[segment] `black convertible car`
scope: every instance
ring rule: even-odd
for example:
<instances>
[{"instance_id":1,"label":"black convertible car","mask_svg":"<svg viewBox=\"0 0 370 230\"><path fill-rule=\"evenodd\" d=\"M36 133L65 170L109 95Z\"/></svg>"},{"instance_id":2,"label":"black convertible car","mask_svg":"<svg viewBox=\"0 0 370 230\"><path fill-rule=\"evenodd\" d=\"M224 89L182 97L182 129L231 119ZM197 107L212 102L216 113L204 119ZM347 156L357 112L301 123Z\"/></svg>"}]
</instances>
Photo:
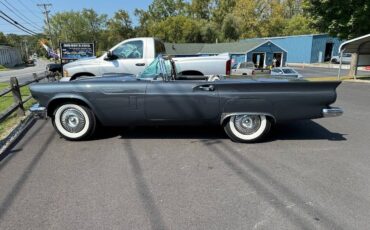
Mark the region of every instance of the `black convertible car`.
<instances>
[{"instance_id":1,"label":"black convertible car","mask_svg":"<svg viewBox=\"0 0 370 230\"><path fill-rule=\"evenodd\" d=\"M299 119L309 119L325 117L338 116L342 114L342 109L329 107L336 99L336 89L340 82L311 82L300 80L291 81L284 79L229 79L219 76L186 76L177 74L176 65L171 58L159 56L139 76L114 74L98 77L88 77L70 82L43 83L35 84L30 87L32 95L39 103L31 108L32 112L42 117L47 116L51 117L54 126L60 135L69 140L79 140L87 138L94 132L97 123L106 126L129 126L169 124L196 124L200 125L207 124L222 125L227 134L233 141L242 142L254 142L260 139L269 132L271 125L278 122Z\"/></svg>"}]
</instances>

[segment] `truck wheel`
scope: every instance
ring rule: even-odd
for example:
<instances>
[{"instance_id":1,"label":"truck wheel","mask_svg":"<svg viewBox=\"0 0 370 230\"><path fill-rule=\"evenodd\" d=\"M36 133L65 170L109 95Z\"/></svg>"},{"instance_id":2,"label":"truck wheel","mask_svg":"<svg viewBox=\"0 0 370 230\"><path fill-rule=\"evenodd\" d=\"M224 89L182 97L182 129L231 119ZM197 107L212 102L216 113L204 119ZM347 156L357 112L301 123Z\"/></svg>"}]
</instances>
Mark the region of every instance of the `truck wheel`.
<instances>
[{"instance_id":1,"label":"truck wheel","mask_svg":"<svg viewBox=\"0 0 370 230\"><path fill-rule=\"evenodd\" d=\"M236 142L252 143L260 140L270 131L271 123L268 118L264 115L252 115L244 114L242 115L236 115L232 116L224 126L225 131L230 138L232 140Z\"/></svg>"},{"instance_id":2,"label":"truck wheel","mask_svg":"<svg viewBox=\"0 0 370 230\"><path fill-rule=\"evenodd\" d=\"M76 104L63 104L58 107L55 111L53 118L53 124L58 133L63 137L68 140L76 141L85 139L91 136L94 131L96 126L96 122L95 117L91 110L85 106Z\"/></svg>"}]
</instances>

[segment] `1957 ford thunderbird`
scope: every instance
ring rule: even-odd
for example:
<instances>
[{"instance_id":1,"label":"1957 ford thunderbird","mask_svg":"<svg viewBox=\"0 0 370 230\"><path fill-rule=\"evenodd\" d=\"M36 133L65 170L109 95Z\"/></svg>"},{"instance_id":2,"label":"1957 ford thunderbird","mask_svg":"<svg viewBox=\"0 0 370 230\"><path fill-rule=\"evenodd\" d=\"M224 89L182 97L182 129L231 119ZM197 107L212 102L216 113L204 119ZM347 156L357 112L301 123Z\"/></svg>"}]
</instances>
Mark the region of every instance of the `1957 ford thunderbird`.
<instances>
[{"instance_id":1,"label":"1957 ford thunderbird","mask_svg":"<svg viewBox=\"0 0 370 230\"><path fill-rule=\"evenodd\" d=\"M176 125L196 124L200 125L205 124L221 125L232 140L238 142L254 142L260 140L269 132L271 125L279 122L300 119L309 119L338 116L342 114L342 109L329 106L336 101L336 89L340 82L311 82L300 80L291 81L284 79L230 79L218 76L186 76L177 74L176 65L171 58L159 56L139 76L111 74L99 77L88 77L70 82L41 83L30 86L32 95L39 103L31 108L31 112L41 117L49 116L55 128L60 135L69 140L79 140L89 138L93 133L97 123L106 126L129 126L169 124Z\"/></svg>"}]
</instances>

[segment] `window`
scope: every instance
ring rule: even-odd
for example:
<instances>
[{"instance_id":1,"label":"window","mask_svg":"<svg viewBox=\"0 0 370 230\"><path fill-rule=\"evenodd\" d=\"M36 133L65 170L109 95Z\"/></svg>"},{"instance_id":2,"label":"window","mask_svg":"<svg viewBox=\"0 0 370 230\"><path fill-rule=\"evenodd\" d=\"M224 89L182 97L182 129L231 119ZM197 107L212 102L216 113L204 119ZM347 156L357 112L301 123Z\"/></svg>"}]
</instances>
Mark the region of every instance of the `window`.
<instances>
[{"instance_id":1,"label":"window","mask_svg":"<svg viewBox=\"0 0 370 230\"><path fill-rule=\"evenodd\" d=\"M139 59L143 58L143 42L141 41L132 41L130 42L124 43L119 46L115 49L114 49L112 53L118 57L120 59Z\"/></svg>"},{"instance_id":2,"label":"window","mask_svg":"<svg viewBox=\"0 0 370 230\"><path fill-rule=\"evenodd\" d=\"M155 57L156 57L160 54L165 54L166 52L164 44L160 41L155 39Z\"/></svg>"},{"instance_id":3,"label":"window","mask_svg":"<svg viewBox=\"0 0 370 230\"><path fill-rule=\"evenodd\" d=\"M297 73L292 69L282 69L282 71L286 74L292 74Z\"/></svg>"},{"instance_id":4,"label":"window","mask_svg":"<svg viewBox=\"0 0 370 230\"><path fill-rule=\"evenodd\" d=\"M276 73L280 73L281 75L282 71L278 69L272 69L272 72Z\"/></svg>"}]
</instances>

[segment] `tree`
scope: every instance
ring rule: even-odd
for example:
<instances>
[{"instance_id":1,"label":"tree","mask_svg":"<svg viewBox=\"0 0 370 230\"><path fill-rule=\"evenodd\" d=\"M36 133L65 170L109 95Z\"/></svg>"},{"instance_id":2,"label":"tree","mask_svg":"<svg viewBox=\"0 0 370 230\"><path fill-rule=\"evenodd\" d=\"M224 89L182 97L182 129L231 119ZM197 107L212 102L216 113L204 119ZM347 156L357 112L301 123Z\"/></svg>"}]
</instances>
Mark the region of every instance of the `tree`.
<instances>
[{"instance_id":1,"label":"tree","mask_svg":"<svg viewBox=\"0 0 370 230\"><path fill-rule=\"evenodd\" d=\"M263 9L261 9L262 5L262 3L261 2L257 2L257 0L237 0L235 3L235 8L233 14L235 16L240 19L239 23L240 35L241 38L249 38L258 37L262 36L261 29L264 25L263 18Z\"/></svg>"},{"instance_id":2,"label":"tree","mask_svg":"<svg viewBox=\"0 0 370 230\"><path fill-rule=\"evenodd\" d=\"M104 26L105 26L107 19L107 15L103 14L101 15L97 14L93 9L83 9L81 12L81 17L84 19L87 26L85 28L89 33L93 40L94 41L96 42L97 46L99 46L100 35Z\"/></svg>"},{"instance_id":3,"label":"tree","mask_svg":"<svg viewBox=\"0 0 370 230\"><path fill-rule=\"evenodd\" d=\"M202 36L200 27L200 23L196 20L185 16L172 16L174 17L169 17L162 21L156 23L152 23L149 28L149 32L152 36L157 37L165 41L170 42L184 43L185 42L202 42Z\"/></svg>"},{"instance_id":4,"label":"tree","mask_svg":"<svg viewBox=\"0 0 370 230\"><path fill-rule=\"evenodd\" d=\"M217 41L220 36L219 32L218 27L214 22L211 22L203 20L201 23L201 29L200 27L201 35L201 40L202 42L213 43Z\"/></svg>"},{"instance_id":5,"label":"tree","mask_svg":"<svg viewBox=\"0 0 370 230\"><path fill-rule=\"evenodd\" d=\"M54 47L60 41L86 42L99 41L101 35L106 23L107 15L98 15L94 10L90 9L84 9L81 11L75 11L59 12L54 15L50 18L51 31Z\"/></svg>"},{"instance_id":6,"label":"tree","mask_svg":"<svg viewBox=\"0 0 370 230\"><path fill-rule=\"evenodd\" d=\"M221 31L223 40L229 41L233 41L239 39L239 29L238 25L237 18L231 14L228 14L223 21Z\"/></svg>"},{"instance_id":7,"label":"tree","mask_svg":"<svg viewBox=\"0 0 370 230\"><path fill-rule=\"evenodd\" d=\"M188 10L189 14L193 16L193 18L204 19L210 19L212 10L212 0L192 0L190 4L188 6Z\"/></svg>"},{"instance_id":8,"label":"tree","mask_svg":"<svg viewBox=\"0 0 370 230\"><path fill-rule=\"evenodd\" d=\"M109 44L113 45L121 41L135 36L134 31L132 27L132 22L129 15L127 11L123 10L118 10L114 15L112 19L108 20L107 25L107 31L106 31L108 35L107 38L109 42Z\"/></svg>"},{"instance_id":9,"label":"tree","mask_svg":"<svg viewBox=\"0 0 370 230\"><path fill-rule=\"evenodd\" d=\"M222 25L223 22L225 18L225 16L233 12L235 7L236 1L237 0L214 0L214 6L212 11L212 15L211 19L218 25Z\"/></svg>"},{"instance_id":10,"label":"tree","mask_svg":"<svg viewBox=\"0 0 370 230\"><path fill-rule=\"evenodd\" d=\"M313 20L313 24L319 31L324 32L329 32L332 36L336 36L342 39L349 39L360 36L370 33L370 25L369 21L370 9L370 0L309 0L311 1L305 0L305 10L309 13Z\"/></svg>"},{"instance_id":11,"label":"tree","mask_svg":"<svg viewBox=\"0 0 370 230\"><path fill-rule=\"evenodd\" d=\"M183 0L153 0L153 2L149 5L148 12L152 20L154 20L158 21L163 20L169 17L175 16L184 15L185 11L186 5Z\"/></svg>"},{"instance_id":12,"label":"tree","mask_svg":"<svg viewBox=\"0 0 370 230\"><path fill-rule=\"evenodd\" d=\"M293 16L292 18L287 20L287 22L285 26L283 35L295 35L310 34L314 34L319 32L310 26L311 22L309 18L300 14L297 15Z\"/></svg>"},{"instance_id":13,"label":"tree","mask_svg":"<svg viewBox=\"0 0 370 230\"><path fill-rule=\"evenodd\" d=\"M0 44L8 44L8 41L6 36L1 32L0 33Z\"/></svg>"}]
</instances>

